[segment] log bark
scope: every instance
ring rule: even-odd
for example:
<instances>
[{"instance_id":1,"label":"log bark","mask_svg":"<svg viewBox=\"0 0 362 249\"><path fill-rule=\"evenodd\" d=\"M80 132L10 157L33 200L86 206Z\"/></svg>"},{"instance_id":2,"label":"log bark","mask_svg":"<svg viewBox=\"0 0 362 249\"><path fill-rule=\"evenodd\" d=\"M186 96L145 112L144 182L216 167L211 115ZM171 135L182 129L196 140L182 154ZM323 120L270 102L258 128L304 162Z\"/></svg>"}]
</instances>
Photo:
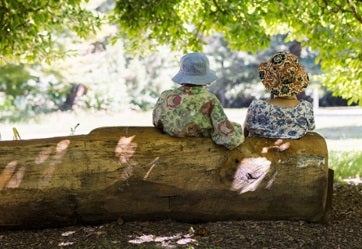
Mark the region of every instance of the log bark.
<instances>
[{"instance_id":1,"label":"log bark","mask_svg":"<svg viewBox=\"0 0 362 249\"><path fill-rule=\"evenodd\" d=\"M153 127L106 127L97 129L86 135L15 141L0 141L0 227L45 227L71 225L78 223L101 223L121 218L125 220L149 220L169 218L188 222L236 219L299 219L311 221L321 221L325 215L328 189L328 154L325 141L318 133L309 133L300 140L279 139L248 138L242 145L231 151L214 144L210 138L175 138L161 133Z\"/></svg>"}]
</instances>

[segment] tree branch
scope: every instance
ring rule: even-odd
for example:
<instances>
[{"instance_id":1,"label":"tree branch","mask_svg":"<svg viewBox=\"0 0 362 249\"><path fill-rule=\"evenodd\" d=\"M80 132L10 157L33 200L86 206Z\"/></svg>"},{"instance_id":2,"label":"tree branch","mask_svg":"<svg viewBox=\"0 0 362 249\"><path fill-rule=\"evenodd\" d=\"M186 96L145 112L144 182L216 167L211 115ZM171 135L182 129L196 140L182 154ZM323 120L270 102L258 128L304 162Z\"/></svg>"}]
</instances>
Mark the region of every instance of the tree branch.
<instances>
[{"instance_id":1,"label":"tree branch","mask_svg":"<svg viewBox=\"0 0 362 249\"><path fill-rule=\"evenodd\" d=\"M352 13L352 14L355 18L355 19L361 23L362 23L362 18L358 13L356 9L354 4L350 1L352 0L347 0L349 7L350 5L351 10L343 9L342 6L343 8L342 4L337 5L337 8L333 9L332 7L328 5L328 1L326 0L322 0L325 5L327 10L333 13L339 13L337 12L348 13ZM360 1L362 0L357 0ZM329 10L328 8L329 6Z\"/></svg>"},{"instance_id":2,"label":"tree branch","mask_svg":"<svg viewBox=\"0 0 362 249\"><path fill-rule=\"evenodd\" d=\"M215 6L221 13L226 14L227 12L225 10L221 9L217 2L215 1L217 0L212 0Z\"/></svg>"},{"instance_id":3,"label":"tree branch","mask_svg":"<svg viewBox=\"0 0 362 249\"><path fill-rule=\"evenodd\" d=\"M4 0L1 0L2 6L2 7L5 11L4 10L4 14L1 15L0 24L0 25L2 28L1 29L5 30L5 25L3 25L4 17L7 9L6 9Z\"/></svg>"},{"instance_id":4,"label":"tree branch","mask_svg":"<svg viewBox=\"0 0 362 249\"><path fill-rule=\"evenodd\" d=\"M342 7L342 5L337 5L337 9L333 9L333 8L329 6L327 0L322 0L324 3L327 9L328 10L333 13L338 13ZM327 8L330 7L330 9Z\"/></svg>"},{"instance_id":5,"label":"tree branch","mask_svg":"<svg viewBox=\"0 0 362 249\"><path fill-rule=\"evenodd\" d=\"M351 11L354 17L361 23L362 23L362 19L360 15L358 13L355 7L355 5L350 1L352 0L347 0L347 1L349 4L351 8Z\"/></svg>"}]
</instances>

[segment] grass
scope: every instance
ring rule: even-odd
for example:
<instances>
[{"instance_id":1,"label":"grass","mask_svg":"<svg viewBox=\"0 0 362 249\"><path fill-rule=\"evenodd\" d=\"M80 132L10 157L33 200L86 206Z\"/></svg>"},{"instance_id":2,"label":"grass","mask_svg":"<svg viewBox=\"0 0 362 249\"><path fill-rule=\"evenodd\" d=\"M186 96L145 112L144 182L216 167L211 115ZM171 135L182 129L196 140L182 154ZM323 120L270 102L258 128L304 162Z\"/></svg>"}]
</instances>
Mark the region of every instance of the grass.
<instances>
[{"instance_id":1,"label":"grass","mask_svg":"<svg viewBox=\"0 0 362 249\"><path fill-rule=\"evenodd\" d=\"M352 178L360 178L361 175L362 177L362 151L329 151L329 168L330 168L334 170L334 174L335 180L341 181L342 182L344 178L345 179Z\"/></svg>"}]
</instances>

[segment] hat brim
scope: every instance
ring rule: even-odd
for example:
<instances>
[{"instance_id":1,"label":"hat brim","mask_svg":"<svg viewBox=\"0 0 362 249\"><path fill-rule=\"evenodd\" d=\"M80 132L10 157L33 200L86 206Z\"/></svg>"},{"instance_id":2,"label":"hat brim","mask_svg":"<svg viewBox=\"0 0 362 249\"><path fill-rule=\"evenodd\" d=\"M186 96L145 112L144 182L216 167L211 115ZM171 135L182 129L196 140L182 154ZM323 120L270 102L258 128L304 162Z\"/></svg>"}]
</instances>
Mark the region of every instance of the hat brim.
<instances>
[{"instance_id":1,"label":"hat brim","mask_svg":"<svg viewBox=\"0 0 362 249\"><path fill-rule=\"evenodd\" d=\"M210 70L207 74L203 75L194 75L196 76L190 75L186 75L182 72L178 72L172 79L175 83L182 84L204 85L205 85L214 81L217 79L215 72Z\"/></svg>"}]
</instances>

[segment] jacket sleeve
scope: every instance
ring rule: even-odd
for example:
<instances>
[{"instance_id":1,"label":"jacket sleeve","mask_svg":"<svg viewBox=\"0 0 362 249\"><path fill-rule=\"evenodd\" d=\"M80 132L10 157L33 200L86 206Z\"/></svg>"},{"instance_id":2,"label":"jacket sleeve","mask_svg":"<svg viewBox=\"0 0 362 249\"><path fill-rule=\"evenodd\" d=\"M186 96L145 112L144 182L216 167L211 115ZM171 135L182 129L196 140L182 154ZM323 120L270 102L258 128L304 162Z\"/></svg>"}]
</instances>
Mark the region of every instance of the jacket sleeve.
<instances>
[{"instance_id":1,"label":"jacket sleeve","mask_svg":"<svg viewBox=\"0 0 362 249\"><path fill-rule=\"evenodd\" d=\"M163 108L166 95L167 95L166 92L161 93L161 94L154 107L152 116L153 124L156 128L162 129L163 127L161 119L161 115L163 112Z\"/></svg>"},{"instance_id":2,"label":"jacket sleeve","mask_svg":"<svg viewBox=\"0 0 362 249\"><path fill-rule=\"evenodd\" d=\"M215 97L214 101L213 99L214 107L210 116L213 129L211 136L212 140L217 144L225 146L228 149L233 149L242 143L244 140L243 130L240 124L235 123L229 121L227 117L219 100Z\"/></svg>"}]
</instances>

